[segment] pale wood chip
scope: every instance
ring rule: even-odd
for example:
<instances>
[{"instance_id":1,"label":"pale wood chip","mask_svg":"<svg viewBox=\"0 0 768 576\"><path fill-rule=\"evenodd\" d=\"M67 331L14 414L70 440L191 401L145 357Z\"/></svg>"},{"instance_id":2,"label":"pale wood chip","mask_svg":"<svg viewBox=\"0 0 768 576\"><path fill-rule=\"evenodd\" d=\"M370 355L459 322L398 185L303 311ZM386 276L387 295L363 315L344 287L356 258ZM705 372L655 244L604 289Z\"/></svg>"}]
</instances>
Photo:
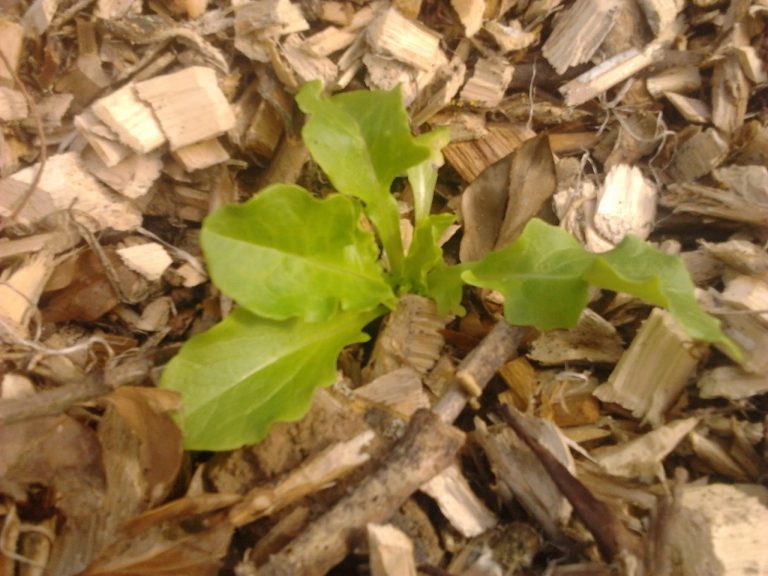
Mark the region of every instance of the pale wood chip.
<instances>
[{"instance_id":1,"label":"pale wood chip","mask_svg":"<svg viewBox=\"0 0 768 576\"><path fill-rule=\"evenodd\" d=\"M699 418L689 418L671 422L628 442L606 448L593 451L591 455L607 472L613 475L630 478L638 478L650 480L657 476L663 479L664 475L662 462L676 447L698 424Z\"/></svg>"},{"instance_id":2,"label":"pale wood chip","mask_svg":"<svg viewBox=\"0 0 768 576\"><path fill-rule=\"evenodd\" d=\"M26 100L21 92L8 88L0 86L0 121L7 122L25 119L28 114L28 108Z\"/></svg>"},{"instance_id":3,"label":"pale wood chip","mask_svg":"<svg viewBox=\"0 0 768 576\"><path fill-rule=\"evenodd\" d=\"M596 389L594 393L603 402L614 402L633 412L634 416L657 426L661 425L664 415L686 386L702 358L706 346L696 342L681 329L668 312L655 308L637 334L606 382Z\"/></svg>"},{"instance_id":4,"label":"pale wood chip","mask_svg":"<svg viewBox=\"0 0 768 576\"><path fill-rule=\"evenodd\" d=\"M165 271L172 263L172 259L162 245L152 242L121 248L116 251L128 268L140 274L151 281L156 281L160 279Z\"/></svg>"},{"instance_id":5,"label":"pale wood chip","mask_svg":"<svg viewBox=\"0 0 768 576\"><path fill-rule=\"evenodd\" d=\"M133 84L128 84L123 87L100 99L92 105L91 109L95 115L120 137L123 143L139 153L147 153L163 145L166 141L166 137L150 107L139 99Z\"/></svg>"},{"instance_id":6,"label":"pale wood chip","mask_svg":"<svg viewBox=\"0 0 768 576\"><path fill-rule=\"evenodd\" d=\"M419 488L436 501L441 511L453 526L464 536L468 538L480 535L497 524L498 520L493 514L474 493L470 487L468 482L455 463L444 470Z\"/></svg>"},{"instance_id":7,"label":"pale wood chip","mask_svg":"<svg viewBox=\"0 0 768 576\"><path fill-rule=\"evenodd\" d=\"M372 576L416 576L417 572L414 557L414 544L406 534L391 524L381 525L370 523L366 527L368 543L370 554L370 567Z\"/></svg>"},{"instance_id":8,"label":"pale wood chip","mask_svg":"<svg viewBox=\"0 0 768 576\"><path fill-rule=\"evenodd\" d=\"M755 484L745 484L729 485L720 483L708 485L690 485L683 487L680 499L680 511L673 517L667 541L679 559L681 574L685 576L705 575L714 576L761 574L768 572L768 532L764 528L768 523L768 488Z\"/></svg>"},{"instance_id":9,"label":"pale wood chip","mask_svg":"<svg viewBox=\"0 0 768 576\"><path fill-rule=\"evenodd\" d=\"M193 66L172 74L157 77L135 84L135 90L139 98L150 106L156 117L162 131L168 139L172 150L220 135L235 126L235 119L231 107L220 87L215 72L212 68Z\"/></svg>"},{"instance_id":10,"label":"pale wood chip","mask_svg":"<svg viewBox=\"0 0 768 576\"><path fill-rule=\"evenodd\" d=\"M394 8L389 8L374 19L367 29L366 36L368 43L375 52L381 55L393 58L405 64L421 70L429 70L433 68L438 60L438 55L442 53L439 46L441 36L422 25L405 17Z\"/></svg>"},{"instance_id":11,"label":"pale wood chip","mask_svg":"<svg viewBox=\"0 0 768 576\"><path fill-rule=\"evenodd\" d=\"M20 60L23 43L24 29L19 23L4 17L0 17L0 50L15 72ZM13 82L13 78L10 72L6 67L5 63L0 60L0 82L3 85L9 85Z\"/></svg>"},{"instance_id":12,"label":"pale wood chip","mask_svg":"<svg viewBox=\"0 0 768 576\"><path fill-rule=\"evenodd\" d=\"M559 74L563 74L571 67L589 61L603 42L613 26L619 6L618 0L578 0L556 19L553 29L543 47L542 51L544 56Z\"/></svg>"}]
</instances>

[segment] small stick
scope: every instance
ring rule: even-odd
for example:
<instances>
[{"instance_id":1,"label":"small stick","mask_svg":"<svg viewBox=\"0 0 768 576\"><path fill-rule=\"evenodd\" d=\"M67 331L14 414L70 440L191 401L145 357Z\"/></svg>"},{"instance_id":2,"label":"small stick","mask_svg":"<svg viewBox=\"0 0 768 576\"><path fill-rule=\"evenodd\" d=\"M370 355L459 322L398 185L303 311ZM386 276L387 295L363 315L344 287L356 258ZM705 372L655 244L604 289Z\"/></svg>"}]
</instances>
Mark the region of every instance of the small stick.
<instances>
[{"instance_id":1,"label":"small stick","mask_svg":"<svg viewBox=\"0 0 768 576\"><path fill-rule=\"evenodd\" d=\"M605 503L598 499L576 478L536 439L529 434L517 414L506 405L502 405L498 411L504 420L525 443L537 457L561 492L569 501L586 526L590 530L601 553L610 562L621 559L622 555L629 553L640 559L639 551L643 549L637 537L631 533L627 529Z\"/></svg>"},{"instance_id":2,"label":"small stick","mask_svg":"<svg viewBox=\"0 0 768 576\"><path fill-rule=\"evenodd\" d=\"M428 410L419 410L412 417L405 434L395 446L382 466L364 480L348 495L341 500L280 552L272 556L265 566L241 565L237 573L243 576L252 574L262 576L318 576L326 573L346 556L355 544L365 539L365 528L368 523L380 523L389 519L404 502L422 485L441 471L453 461L464 440L464 433L441 421L437 415Z\"/></svg>"},{"instance_id":3,"label":"small stick","mask_svg":"<svg viewBox=\"0 0 768 576\"><path fill-rule=\"evenodd\" d=\"M510 326L505 320L500 320L478 345L466 356L457 369L455 380L433 408L444 422L453 422L463 410L468 401L468 396L473 397L479 396L483 389L494 375L516 352L526 332L526 328Z\"/></svg>"},{"instance_id":4,"label":"small stick","mask_svg":"<svg viewBox=\"0 0 768 576\"><path fill-rule=\"evenodd\" d=\"M40 142L40 164L38 169L28 188L20 199L19 199L5 222L0 222L0 231L16 219L33 195L38 185L43 173L47 159L47 144L41 118L38 111L36 104L28 92L8 60L4 53L0 50L0 59L11 75L15 83L17 84L29 107L30 113L33 117Z\"/></svg>"},{"instance_id":5,"label":"small stick","mask_svg":"<svg viewBox=\"0 0 768 576\"><path fill-rule=\"evenodd\" d=\"M32 396L20 398L0 400L0 427L29 419L60 414L76 403L87 401L112 391L111 387L104 383L102 378L89 377L86 381L71 384L67 384L60 387L42 391Z\"/></svg>"}]
</instances>

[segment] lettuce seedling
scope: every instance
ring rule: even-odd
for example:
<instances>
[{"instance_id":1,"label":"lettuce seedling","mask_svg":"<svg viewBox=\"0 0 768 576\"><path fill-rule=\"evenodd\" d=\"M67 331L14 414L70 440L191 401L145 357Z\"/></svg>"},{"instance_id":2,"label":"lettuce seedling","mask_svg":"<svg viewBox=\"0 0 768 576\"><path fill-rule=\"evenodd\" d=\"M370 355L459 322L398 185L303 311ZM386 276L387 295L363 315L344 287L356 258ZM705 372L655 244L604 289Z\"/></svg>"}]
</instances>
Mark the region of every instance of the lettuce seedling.
<instances>
[{"instance_id":1,"label":"lettuce seedling","mask_svg":"<svg viewBox=\"0 0 768 576\"><path fill-rule=\"evenodd\" d=\"M298 106L309 116L301 134L311 154L339 192L321 200L297 185L272 185L241 205L222 206L204 221L200 240L213 283L238 304L233 313L213 328L190 339L162 373L161 386L181 392L184 409L179 416L188 449L225 450L262 440L272 422L296 420L306 413L314 390L335 381L337 356L348 345L367 340L363 327L395 307L400 294L417 293L434 299L442 311L460 313L463 284L495 289L505 295L504 316L510 324L535 326L543 330L573 327L588 301L588 285L628 293L669 309L683 329L696 339L720 344L737 356L739 351L720 330L718 321L701 310L694 299L693 286L680 259L664 254L635 237L628 237L611 252L591 254L566 232L534 218L516 241L479 261L450 266L444 263L439 238L453 221L452 215L430 213L442 148L448 143L447 133L439 130L413 137L399 91L355 91L324 98L320 82L306 84L297 95ZM414 236L406 253L401 239L399 210L391 189L394 179L406 175L414 195Z\"/></svg>"}]
</instances>

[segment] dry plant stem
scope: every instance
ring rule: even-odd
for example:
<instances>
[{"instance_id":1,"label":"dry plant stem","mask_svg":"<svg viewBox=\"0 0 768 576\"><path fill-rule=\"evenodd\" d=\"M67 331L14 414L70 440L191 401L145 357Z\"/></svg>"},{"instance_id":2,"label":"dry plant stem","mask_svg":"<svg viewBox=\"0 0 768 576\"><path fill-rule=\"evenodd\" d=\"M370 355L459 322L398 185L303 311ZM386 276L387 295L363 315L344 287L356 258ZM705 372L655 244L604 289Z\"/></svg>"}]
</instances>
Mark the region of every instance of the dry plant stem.
<instances>
[{"instance_id":1,"label":"dry plant stem","mask_svg":"<svg viewBox=\"0 0 768 576\"><path fill-rule=\"evenodd\" d=\"M0 50L0 58L16 84L22 93L28 105L31 114L34 120L40 143L40 164L38 169L28 188L23 195L18 201L5 222L0 222L0 231L15 220L32 197L37 187L44 170L47 158L47 144L41 118L37 109L36 103L31 97L4 53Z\"/></svg>"},{"instance_id":2,"label":"dry plant stem","mask_svg":"<svg viewBox=\"0 0 768 576\"><path fill-rule=\"evenodd\" d=\"M15 399L0 400L0 427L29 419L34 418L59 414L76 403L93 399L113 390L104 383L101 377L92 377L83 382L69 384L56 388L42 391L32 396Z\"/></svg>"},{"instance_id":3,"label":"dry plant stem","mask_svg":"<svg viewBox=\"0 0 768 576\"><path fill-rule=\"evenodd\" d=\"M540 461L562 493L569 501L586 526L590 530L601 553L610 562L620 559L622 555L628 553L640 558L641 545L637 537L630 533L621 522L603 502L595 498L589 490L564 467L551 453L526 431L525 427L516 414L508 406L504 405L498 410L504 420L526 444Z\"/></svg>"},{"instance_id":4,"label":"dry plant stem","mask_svg":"<svg viewBox=\"0 0 768 576\"><path fill-rule=\"evenodd\" d=\"M267 564L257 568L252 566L242 567L241 575L256 574L260 576L317 576L325 574L348 554L355 543L365 538L366 524L384 522L422 485L441 471L453 461L464 440L464 433L441 421L432 411L420 410L413 415L405 434L395 446L381 467L368 477L278 554L272 556Z\"/></svg>"},{"instance_id":5,"label":"dry plant stem","mask_svg":"<svg viewBox=\"0 0 768 576\"><path fill-rule=\"evenodd\" d=\"M526 332L525 328L511 326L501 319L486 336L460 364L457 370L454 381L438 402L433 409L444 422L453 422L463 410L468 400L467 390L471 390L471 396L479 396L484 388L493 376L516 352Z\"/></svg>"}]
</instances>

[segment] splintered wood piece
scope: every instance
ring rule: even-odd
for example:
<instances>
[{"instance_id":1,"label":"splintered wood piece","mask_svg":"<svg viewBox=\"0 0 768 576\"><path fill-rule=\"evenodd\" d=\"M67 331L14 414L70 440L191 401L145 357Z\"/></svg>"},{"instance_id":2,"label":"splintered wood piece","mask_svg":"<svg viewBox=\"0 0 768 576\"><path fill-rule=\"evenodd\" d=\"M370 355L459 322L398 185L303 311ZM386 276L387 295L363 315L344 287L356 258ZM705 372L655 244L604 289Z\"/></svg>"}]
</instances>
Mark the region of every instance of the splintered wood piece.
<instances>
[{"instance_id":1,"label":"splintered wood piece","mask_svg":"<svg viewBox=\"0 0 768 576\"><path fill-rule=\"evenodd\" d=\"M257 106L252 119L242 139L242 148L263 158L272 158L280 142L284 127L282 119L271 104L265 100L261 100Z\"/></svg>"},{"instance_id":2,"label":"splintered wood piece","mask_svg":"<svg viewBox=\"0 0 768 576\"><path fill-rule=\"evenodd\" d=\"M403 63L425 71L434 68L442 52L439 46L440 38L438 34L418 23L405 17L394 8L390 7L373 20L367 29L366 34L367 42L374 51L380 55L393 58Z\"/></svg>"},{"instance_id":3,"label":"splintered wood piece","mask_svg":"<svg viewBox=\"0 0 768 576\"><path fill-rule=\"evenodd\" d=\"M236 526L241 526L278 511L300 500L307 495L326 488L340 478L369 460L371 455L364 449L375 439L375 432L367 430L345 441L337 442L308 458L279 481L272 484L258 486L249 491L243 498L241 503L232 508L229 514L230 521Z\"/></svg>"},{"instance_id":4,"label":"splintered wood piece","mask_svg":"<svg viewBox=\"0 0 768 576\"><path fill-rule=\"evenodd\" d=\"M106 167L113 167L133 153L132 149L119 141L119 136L96 116L92 109L87 109L74 118L74 125L99 157Z\"/></svg>"},{"instance_id":5,"label":"splintered wood piece","mask_svg":"<svg viewBox=\"0 0 768 576\"><path fill-rule=\"evenodd\" d=\"M685 387L696 369L707 346L697 343L680 328L668 312L655 308L643 325L611 374L607 382L596 389L594 393L603 402L614 402L631 411L635 417L649 422L655 427L662 423L665 412L674 402Z\"/></svg>"},{"instance_id":6,"label":"splintered wood piece","mask_svg":"<svg viewBox=\"0 0 768 576\"><path fill-rule=\"evenodd\" d=\"M747 372L758 374L768 374L768 355L764 354L768 347L768 329L763 321L750 314L743 314L742 311L736 311L740 313L722 315L720 319L724 326L724 332L741 347L745 357L741 365Z\"/></svg>"},{"instance_id":7,"label":"splintered wood piece","mask_svg":"<svg viewBox=\"0 0 768 576\"><path fill-rule=\"evenodd\" d=\"M406 295L399 300L397 308L388 318L376 341L369 364L366 368L368 378L373 379L387 374L402 367L409 367L422 377L429 371L438 359L445 341L441 332L451 317L438 315L434 301L417 295Z\"/></svg>"},{"instance_id":8,"label":"splintered wood piece","mask_svg":"<svg viewBox=\"0 0 768 576\"><path fill-rule=\"evenodd\" d=\"M120 19L130 15L140 13L141 9L141 3L134 0L98 0L95 13L98 18L105 19Z\"/></svg>"},{"instance_id":9,"label":"splintered wood piece","mask_svg":"<svg viewBox=\"0 0 768 576\"><path fill-rule=\"evenodd\" d=\"M112 167L105 165L100 157L95 154L92 150L86 149L82 156L84 164L93 175L113 190L129 199L137 199L147 194L160 175L163 167L162 156L158 150L147 154L136 154L131 152L128 157Z\"/></svg>"},{"instance_id":10,"label":"splintered wood piece","mask_svg":"<svg viewBox=\"0 0 768 576\"><path fill-rule=\"evenodd\" d=\"M662 462L675 448L698 424L698 418L689 418L671 422L632 440L613 446L592 451L591 455L607 472L613 475L629 478L639 478L650 481L657 477L664 479L664 473Z\"/></svg>"},{"instance_id":11,"label":"splintered wood piece","mask_svg":"<svg viewBox=\"0 0 768 576\"><path fill-rule=\"evenodd\" d=\"M759 206L765 205L768 201L768 169L766 166L756 165L742 166L736 165L729 165L712 171L714 178L725 185L740 197Z\"/></svg>"},{"instance_id":12,"label":"splintered wood piece","mask_svg":"<svg viewBox=\"0 0 768 576\"><path fill-rule=\"evenodd\" d=\"M616 245L630 233L644 239L648 237L654 226L656 211L657 191L655 186L645 178L639 168L625 164L617 164L612 167L606 176L594 217L594 229L612 245Z\"/></svg>"},{"instance_id":13,"label":"splintered wood piece","mask_svg":"<svg viewBox=\"0 0 768 576\"><path fill-rule=\"evenodd\" d=\"M416 576L417 572L414 557L414 544L406 534L391 524L381 525L370 523L366 527L368 543L370 554L370 567L372 576Z\"/></svg>"},{"instance_id":14,"label":"splintered wood piece","mask_svg":"<svg viewBox=\"0 0 768 576\"><path fill-rule=\"evenodd\" d=\"M483 27L485 31L489 33L503 53L507 53L527 49L539 40L539 35L538 31L526 31L519 20L511 20L506 26L495 20L492 20L485 23Z\"/></svg>"},{"instance_id":15,"label":"splintered wood piece","mask_svg":"<svg viewBox=\"0 0 768 576\"><path fill-rule=\"evenodd\" d=\"M744 73L753 83L758 84L765 83L768 79L768 75L765 64L758 54L756 49L752 46L742 46L733 48Z\"/></svg>"},{"instance_id":16,"label":"splintered wood piece","mask_svg":"<svg viewBox=\"0 0 768 576\"><path fill-rule=\"evenodd\" d=\"M300 5L292 3L288 0L256 0L245 2L239 2L235 7L235 48L252 60L266 63L270 61L269 45L284 35L301 32L309 29L309 24L305 19Z\"/></svg>"},{"instance_id":17,"label":"splintered wood piece","mask_svg":"<svg viewBox=\"0 0 768 576\"><path fill-rule=\"evenodd\" d=\"M409 417L418 409L430 407L429 399L424 391L419 373L409 367L401 368L380 376L371 382L354 390L354 394L371 402L383 405L400 414Z\"/></svg>"},{"instance_id":18,"label":"splintered wood piece","mask_svg":"<svg viewBox=\"0 0 768 576\"><path fill-rule=\"evenodd\" d=\"M732 134L743 125L748 103L750 90L749 83L742 69L737 56L731 55L718 60L715 64L711 81L712 121L715 126L727 134Z\"/></svg>"},{"instance_id":19,"label":"splintered wood piece","mask_svg":"<svg viewBox=\"0 0 768 576\"><path fill-rule=\"evenodd\" d=\"M656 37L665 36L679 14L685 6L685 0L639 0L638 3L644 13L652 31Z\"/></svg>"},{"instance_id":20,"label":"splintered wood piece","mask_svg":"<svg viewBox=\"0 0 768 576\"><path fill-rule=\"evenodd\" d=\"M265 565L244 573L262 576L312 576L324 574L343 559L354 545L363 538L366 524L386 521L421 486L452 462L464 441L464 433L442 422L433 412L423 410L414 414L405 433L379 468L367 477L329 511L320 517L279 553L272 555Z\"/></svg>"},{"instance_id":21,"label":"splintered wood piece","mask_svg":"<svg viewBox=\"0 0 768 576\"><path fill-rule=\"evenodd\" d=\"M529 408L532 408L537 387L536 374L536 370L525 357L518 357L503 365L499 370L499 374L506 384L514 399L515 407L522 412L528 412Z\"/></svg>"},{"instance_id":22,"label":"splintered wood piece","mask_svg":"<svg viewBox=\"0 0 768 576\"><path fill-rule=\"evenodd\" d=\"M125 199L112 193L91 174L85 166L80 156L75 151L49 156L35 193L19 215L22 222L29 223L37 222L55 211L72 209L87 216L81 219L83 224L93 229L111 228L115 230L125 231L134 229L141 225L142 217L140 211ZM39 163L22 170L0 181L0 214L9 214L16 201L25 191L39 169Z\"/></svg>"},{"instance_id":23,"label":"splintered wood piece","mask_svg":"<svg viewBox=\"0 0 768 576\"><path fill-rule=\"evenodd\" d=\"M20 59L23 42L24 30L20 24L4 17L0 17L0 50L15 72L18 66ZM7 85L12 85L13 78L10 72L6 67L4 62L0 59L0 84Z\"/></svg>"},{"instance_id":24,"label":"splintered wood piece","mask_svg":"<svg viewBox=\"0 0 768 576\"><path fill-rule=\"evenodd\" d=\"M23 17L24 27L28 35L39 37L43 35L52 21L58 9L59 0L35 0L27 10Z\"/></svg>"},{"instance_id":25,"label":"splintered wood piece","mask_svg":"<svg viewBox=\"0 0 768 576\"><path fill-rule=\"evenodd\" d=\"M603 42L613 26L619 6L618 0L577 0L555 20L553 29L543 47L543 55L557 72L562 75L571 67L589 61Z\"/></svg>"},{"instance_id":26,"label":"splintered wood piece","mask_svg":"<svg viewBox=\"0 0 768 576\"><path fill-rule=\"evenodd\" d=\"M729 145L713 127L695 135L685 142L677 151L668 170L669 174L679 183L690 182L710 173L727 156Z\"/></svg>"},{"instance_id":27,"label":"splintered wood piece","mask_svg":"<svg viewBox=\"0 0 768 576\"><path fill-rule=\"evenodd\" d=\"M751 478L747 471L743 468L729 452L728 448L722 441L697 431L692 431L689 435L688 439L691 447L696 457L715 473L736 482L743 482L751 480L757 480L759 472Z\"/></svg>"},{"instance_id":28,"label":"splintered wood piece","mask_svg":"<svg viewBox=\"0 0 768 576\"><path fill-rule=\"evenodd\" d=\"M434 80L440 70L449 63L443 53L439 52L432 68L425 70L419 70L407 64L402 63L388 56L384 56L373 53L367 53L362 58L362 62L366 67L366 84L373 89L391 90L398 86L400 87L404 106L410 106L424 88Z\"/></svg>"},{"instance_id":29,"label":"splintered wood piece","mask_svg":"<svg viewBox=\"0 0 768 576\"><path fill-rule=\"evenodd\" d=\"M162 131L168 139L172 150L220 135L235 126L235 119L231 108L217 81L216 73L212 68L193 66L172 74L157 77L136 84L135 89L138 97L149 105L156 116Z\"/></svg>"},{"instance_id":30,"label":"splintered wood piece","mask_svg":"<svg viewBox=\"0 0 768 576\"><path fill-rule=\"evenodd\" d=\"M522 124L500 123L489 123L487 127L487 135L482 138L461 142L452 142L443 150L446 160L466 182L471 183L488 167L520 147L523 143L536 135L534 131Z\"/></svg>"},{"instance_id":31,"label":"splintered wood piece","mask_svg":"<svg viewBox=\"0 0 768 576\"><path fill-rule=\"evenodd\" d=\"M151 108L139 99L133 84L129 84L96 101L91 108L94 114L112 130L117 134L123 143L140 153L147 153L161 146L166 142L166 138Z\"/></svg>"},{"instance_id":32,"label":"splintered wood piece","mask_svg":"<svg viewBox=\"0 0 768 576\"><path fill-rule=\"evenodd\" d=\"M486 8L486 4L485 0L451 0L451 4L464 28L464 33L465 37L469 38L473 36L480 30L483 20L483 16Z\"/></svg>"},{"instance_id":33,"label":"splintered wood piece","mask_svg":"<svg viewBox=\"0 0 768 576\"><path fill-rule=\"evenodd\" d=\"M587 307L580 317L577 326L568 330L554 330L542 333L537 339L532 342L528 357L544 365L559 365L577 362L604 363L614 363L618 362L624 351L622 340L615 327L609 322Z\"/></svg>"},{"instance_id":34,"label":"splintered wood piece","mask_svg":"<svg viewBox=\"0 0 768 576\"><path fill-rule=\"evenodd\" d=\"M667 99L686 120L693 123L704 124L711 121L712 112L708 104L701 100L666 91L664 95Z\"/></svg>"},{"instance_id":35,"label":"splintered wood piece","mask_svg":"<svg viewBox=\"0 0 768 576\"><path fill-rule=\"evenodd\" d=\"M323 30L307 38L303 43L301 48L319 57L323 57L328 56L336 52L347 48L355 41L358 36L359 32L350 30L341 29L333 26L329 26Z\"/></svg>"},{"instance_id":36,"label":"splintered wood piece","mask_svg":"<svg viewBox=\"0 0 768 576\"><path fill-rule=\"evenodd\" d=\"M536 455L512 430L506 427L490 429L477 417L473 435L487 456L496 479L497 490L504 501L517 500L531 517L535 519L550 537L558 537L571 516L572 508ZM575 464L569 451L553 424L534 417L525 417L525 424L531 426L531 432L571 472L575 471Z\"/></svg>"},{"instance_id":37,"label":"splintered wood piece","mask_svg":"<svg viewBox=\"0 0 768 576\"><path fill-rule=\"evenodd\" d=\"M37 309L37 304L47 281L54 269L53 252L45 249L40 252L30 256L18 266L4 270L0 278L0 321L5 329L12 331L18 337L26 338L28 324Z\"/></svg>"},{"instance_id":38,"label":"splintered wood piece","mask_svg":"<svg viewBox=\"0 0 768 576\"><path fill-rule=\"evenodd\" d=\"M474 106L488 108L494 108L500 103L512 78L514 67L505 59L498 57L480 58L476 63L473 74L464 86L460 95L461 100Z\"/></svg>"},{"instance_id":39,"label":"splintered wood piece","mask_svg":"<svg viewBox=\"0 0 768 576\"><path fill-rule=\"evenodd\" d=\"M765 226L768 222L768 205L764 199L757 203L752 199L746 198L734 190L725 190L718 188L691 183L668 186L660 201L664 206L673 207L676 212L682 212Z\"/></svg>"},{"instance_id":40,"label":"splintered wood piece","mask_svg":"<svg viewBox=\"0 0 768 576\"><path fill-rule=\"evenodd\" d=\"M653 97L658 99L669 92L680 94L685 94L697 91L702 85L702 81L700 72L698 67L693 66L682 66L669 68L660 73L650 77L646 81L646 88Z\"/></svg>"},{"instance_id":41,"label":"splintered wood piece","mask_svg":"<svg viewBox=\"0 0 768 576\"><path fill-rule=\"evenodd\" d=\"M632 48L605 61L558 88L565 99L566 106L578 106L594 98L627 79L659 60L663 57L664 51L659 45L652 43L642 50Z\"/></svg>"},{"instance_id":42,"label":"splintered wood piece","mask_svg":"<svg viewBox=\"0 0 768 576\"><path fill-rule=\"evenodd\" d=\"M768 324L768 289L768 285L762 280L750 276L740 275L727 280L725 289L721 294L721 299L736 308L746 309L752 311L756 317Z\"/></svg>"},{"instance_id":43,"label":"splintered wood piece","mask_svg":"<svg viewBox=\"0 0 768 576\"><path fill-rule=\"evenodd\" d=\"M177 149L173 152L173 156L182 164L187 171L192 171L204 169L224 162L229 159L229 154L217 138L212 138L182 147Z\"/></svg>"},{"instance_id":44,"label":"splintered wood piece","mask_svg":"<svg viewBox=\"0 0 768 576\"><path fill-rule=\"evenodd\" d=\"M21 92L8 88L0 86L0 121L6 122L25 119L28 114L28 108L26 100Z\"/></svg>"},{"instance_id":45,"label":"splintered wood piece","mask_svg":"<svg viewBox=\"0 0 768 576\"><path fill-rule=\"evenodd\" d=\"M765 250L753 243L745 240L734 239L725 242L717 243L701 242L702 249L724 263L728 266L744 274L757 275L765 274L768 270L768 254Z\"/></svg>"},{"instance_id":46,"label":"splintered wood piece","mask_svg":"<svg viewBox=\"0 0 768 576\"><path fill-rule=\"evenodd\" d=\"M498 520L493 514L474 493L458 467L454 464L448 467L421 487L422 491L434 499L443 514L457 531L467 538L475 537L496 526Z\"/></svg>"},{"instance_id":47,"label":"splintered wood piece","mask_svg":"<svg viewBox=\"0 0 768 576\"><path fill-rule=\"evenodd\" d=\"M163 246L155 242L149 242L124 248L120 248L116 251L128 268L140 274L151 281L156 281L160 279L167 268L171 265L173 261Z\"/></svg>"},{"instance_id":48,"label":"splintered wood piece","mask_svg":"<svg viewBox=\"0 0 768 576\"><path fill-rule=\"evenodd\" d=\"M278 47L278 51L291 70L297 81L295 89L304 83L314 80L321 80L325 86L333 85L338 75L338 69L336 64L324 55L318 55L305 48L304 42L298 34L291 34Z\"/></svg>"},{"instance_id":49,"label":"splintered wood piece","mask_svg":"<svg viewBox=\"0 0 768 576\"><path fill-rule=\"evenodd\" d=\"M768 374L751 374L736 366L720 366L703 372L698 380L699 396L703 398L727 398L733 400L739 400L762 394L768 393Z\"/></svg>"},{"instance_id":50,"label":"splintered wood piece","mask_svg":"<svg viewBox=\"0 0 768 576\"><path fill-rule=\"evenodd\" d=\"M451 103L463 84L466 71L466 66L460 58L454 57L447 65L440 68L434 78L426 88L421 91L416 101L412 104L411 113L413 125L418 126L429 120ZM451 132L451 140L454 140L454 134Z\"/></svg>"},{"instance_id":51,"label":"splintered wood piece","mask_svg":"<svg viewBox=\"0 0 768 576\"><path fill-rule=\"evenodd\" d=\"M679 511L673 516L667 541L679 562L680 574L684 576L720 576L758 574L765 573L768 568L768 531L764 530L768 522L768 489L757 484L683 485L679 499Z\"/></svg>"}]
</instances>

